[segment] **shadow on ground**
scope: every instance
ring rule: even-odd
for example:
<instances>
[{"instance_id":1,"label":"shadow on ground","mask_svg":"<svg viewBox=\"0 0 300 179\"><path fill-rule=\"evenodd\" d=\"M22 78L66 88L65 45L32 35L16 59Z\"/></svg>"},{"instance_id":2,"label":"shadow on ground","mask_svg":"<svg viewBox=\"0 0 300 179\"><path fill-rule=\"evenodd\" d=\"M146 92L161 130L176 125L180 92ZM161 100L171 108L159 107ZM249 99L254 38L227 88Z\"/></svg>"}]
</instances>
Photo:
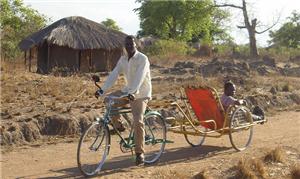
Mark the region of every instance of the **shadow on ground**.
<instances>
[{"instance_id":1,"label":"shadow on ground","mask_svg":"<svg viewBox=\"0 0 300 179\"><path fill-rule=\"evenodd\" d=\"M204 145L200 147L185 147L173 148L165 150L164 154L163 154L158 162L152 165L145 165L144 167L158 166L162 166L170 164L186 162L187 161L189 162L199 160L226 153L230 153L234 152L231 147L222 147L216 146ZM127 156L117 157L112 158L105 163L100 174L95 177L108 176L115 173L123 172L127 172L131 170L135 170L141 168L135 166L131 155L125 155ZM48 172L54 173L61 176L45 177L41 179L59 178L63 179L64 178L84 178L77 167L61 169L62 170L52 170Z\"/></svg>"}]
</instances>

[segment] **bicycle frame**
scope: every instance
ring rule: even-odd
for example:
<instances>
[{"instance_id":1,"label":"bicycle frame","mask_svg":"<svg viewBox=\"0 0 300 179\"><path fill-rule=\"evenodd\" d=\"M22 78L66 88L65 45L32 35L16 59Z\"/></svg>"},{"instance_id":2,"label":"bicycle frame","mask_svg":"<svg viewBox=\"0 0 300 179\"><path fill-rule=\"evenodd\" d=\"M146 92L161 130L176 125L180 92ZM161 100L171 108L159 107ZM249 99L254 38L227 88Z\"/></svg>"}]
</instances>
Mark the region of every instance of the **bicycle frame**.
<instances>
[{"instance_id":1,"label":"bicycle frame","mask_svg":"<svg viewBox=\"0 0 300 179\"><path fill-rule=\"evenodd\" d=\"M102 120L98 118L98 121L102 123L106 126L110 124L110 123L112 124L111 125L116 132L116 133L119 137L121 139L120 144L123 142L124 144L123 146L126 148L130 149L134 147L133 136L133 125L131 122L130 127L130 132L128 137L124 138L121 134L116 128L113 123L111 123L111 117L112 115L116 115L120 114L121 115L128 120L129 120L127 115L125 114L131 113L131 108L125 107L113 107L114 102L113 99L118 97L109 97L108 105L106 107L106 111L104 115Z\"/></svg>"},{"instance_id":2,"label":"bicycle frame","mask_svg":"<svg viewBox=\"0 0 300 179\"><path fill-rule=\"evenodd\" d=\"M106 126L110 124L111 120L111 116L116 115L121 115L128 121L130 121L128 118L127 114L131 113L131 108L129 107L113 107L114 103L113 99L117 99L119 97L109 97L109 101L107 106L106 107L106 111L102 120L98 118L97 121L101 122ZM126 137L124 138L121 134L116 128L112 122L111 125L116 132L116 133L119 137L121 139L120 144L121 145L127 149L131 149L135 147L134 139L133 134L133 124L131 120L130 126L130 131L128 137ZM145 112L144 117L147 117L148 115L155 114L161 116L161 114L156 111L151 111L147 106L147 108ZM154 144L157 143L162 142L169 143L172 141L163 141L160 139L151 140L146 138L145 141L145 143L150 142ZM150 127L150 131L152 135L153 137L154 135L152 130ZM146 124L144 125L148 125L150 124Z\"/></svg>"}]
</instances>

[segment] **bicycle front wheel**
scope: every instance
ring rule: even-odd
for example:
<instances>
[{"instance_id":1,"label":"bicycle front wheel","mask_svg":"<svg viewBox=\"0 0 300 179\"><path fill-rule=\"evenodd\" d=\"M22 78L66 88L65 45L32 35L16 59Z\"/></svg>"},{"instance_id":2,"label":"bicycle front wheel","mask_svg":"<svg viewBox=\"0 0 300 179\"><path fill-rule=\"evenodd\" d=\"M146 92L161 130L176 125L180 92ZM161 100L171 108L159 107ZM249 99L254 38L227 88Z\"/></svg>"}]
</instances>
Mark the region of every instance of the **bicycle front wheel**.
<instances>
[{"instance_id":1,"label":"bicycle front wheel","mask_svg":"<svg viewBox=\"0 0 300 179\"><path fill-rule=\"evenodd\" d=\"M146 164L150 164L156 162L160 157L164 150L166 142L166 127L165 122L161 116L157 114L151 114L144 117L145 124L145 162Z\"/></svg>"},{"instance_id":2,"label":"bicycle front wheel","mask_svg":"<svg viewBox=\"0 0 300 179\"><path fill-rule=\"evenodd\" d=\"M109 132L108 127L104 125L98 121L96 121L89 125L88 127L82 135L79 142L77 150L77 163L80 170L83 175L88 177L97 174L101 169L109 152L110 144L110 136Z\"/></svg>"}]
</instances>

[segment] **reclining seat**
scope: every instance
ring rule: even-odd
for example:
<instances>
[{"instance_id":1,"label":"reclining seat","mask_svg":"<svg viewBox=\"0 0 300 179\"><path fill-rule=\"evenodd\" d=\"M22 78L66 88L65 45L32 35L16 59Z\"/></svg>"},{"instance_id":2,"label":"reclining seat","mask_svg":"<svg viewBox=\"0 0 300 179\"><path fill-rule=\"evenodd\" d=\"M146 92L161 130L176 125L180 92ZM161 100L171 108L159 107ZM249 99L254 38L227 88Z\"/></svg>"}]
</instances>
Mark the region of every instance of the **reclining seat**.
<instances>
[{"instance_id":1,"label":"reclining seat","mask_svg":"<svg viewBox=\"0 0 300 179\"><path fill-rule=\"evenodd\" d=\"M201 125L205 127L206 128L214 130L223 128L224 126L224 120L225 113L223 108L220 102L219 98L215 89L208 87L200 87L196 88L190 87L185 87L184 90L190 104L195 114ZM203 122L208 120L214 120L215 124L212 122Z\"/></svg>"}]
</instances>

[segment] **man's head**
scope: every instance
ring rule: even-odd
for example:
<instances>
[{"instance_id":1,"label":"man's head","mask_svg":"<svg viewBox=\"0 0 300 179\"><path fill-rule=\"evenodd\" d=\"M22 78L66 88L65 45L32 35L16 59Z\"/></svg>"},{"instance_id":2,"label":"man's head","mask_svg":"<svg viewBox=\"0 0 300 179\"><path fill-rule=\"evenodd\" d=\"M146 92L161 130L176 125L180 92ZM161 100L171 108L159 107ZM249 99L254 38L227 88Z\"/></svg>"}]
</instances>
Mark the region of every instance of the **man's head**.
<instances>
[{"instance_id":1,"label":"man's head","mask_svg":"<svg viewBox=\"0 0 300 179\"><path fill-rule=\"evenodd\" d=\"M226 81L228 82L225 82L224 87L224 91L225 95L230 96L234 96L236 91L236 88L234 83L230 81Z\"/></svg>"},{"instance_id":2,"label":"man's head","mask_svg":"<svg viewBox=\"0 0 300 179\"><path fill-rule=\"evenodd\" d=\"M125 39L125 48L127 52L128 55L131 56L135 53L136 49L136 45L134 36L127 36Z\"/></svg>"}]
</instances>

